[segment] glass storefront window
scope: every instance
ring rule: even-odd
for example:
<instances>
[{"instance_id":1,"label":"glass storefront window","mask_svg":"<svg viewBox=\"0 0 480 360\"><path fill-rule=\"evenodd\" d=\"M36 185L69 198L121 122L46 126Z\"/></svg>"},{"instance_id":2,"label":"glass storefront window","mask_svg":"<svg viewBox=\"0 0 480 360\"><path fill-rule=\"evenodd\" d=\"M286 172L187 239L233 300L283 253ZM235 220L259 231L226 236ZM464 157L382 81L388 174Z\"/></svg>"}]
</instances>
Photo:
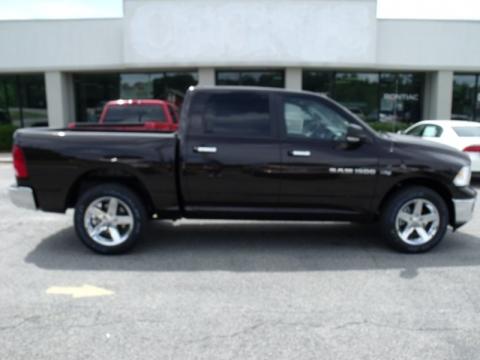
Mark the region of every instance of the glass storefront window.
<instances>
[{"instance_id":1,"label":"glass storefront window","mask_svg":"<svg viewBox=\"0 0 480 360\"><path fill-rule=\"evenodd\" d=\"M413 123L421 120L421 109L422 91L424 80L424 75L415 73L381 73L380 82L380 106L379 121L384 122L389 122L398 121L406 123Z\"/></svg>"},{"instance_id":2,"label":"glass storefront window","mask_svg":"<svg viewBox=\"0 0 480 360\"><path fill-rule=\"evenodd\" d=\"M45 84L43 74L32 74L30 75L4 75L0 76L0 124L10 123L17 127L36 126L48 126L46 102Z\"/></svg>"},{"instance_id":3,"label":"glass storefront window","mask_svg":"<svg viewBox=\"0 0 480 360\"><path fill-rule=\"evenodd\" d=\"M394 73L372 72L345 72L306 70L303 73L303 89L328 95L348 108L361 118L367 121L393 122L400 121L410 123L421 120L421 111L424 77L424 73Z\"/></svg>"},{"instance_id":4,"label":"glass storefront window","mask_svg":"<svg viewBox=\"0 0 480 360\"><path fill-rule=\"evenodd\" d=\"M110 100L117 99L120 97L120 91L119 87L120 83L120 74L75 74L73 78L74 82L76 113L76 121L81 122L97 122L105 103Z\"/></svg>"},{"instance_id":5,"label":"glass storefront window","mask_svg":"<svg viewBox=\"0 0 480 360\"><path fill-rule=\"evenodd\" d=\"M165 72L161 74L153 74L151 78L153 85L153 92L152 97L157 98L168 99L170 102L175 103L180 106L185 93L189 87L198 83L197 73L195 72L169 71L171 72Z\"/></svg>"},{"instance_id":6,"label":"glass storefront window","mask_svg":"<svg viewBox=\"0 0 480 360\"><path fill-rule=\"evenodd\" d=\"M153 97L152 90L152 82L150 78L150 74L143 74L130 73L126 74L120 74L120 81L121 85L120 90L120 98L125 99L144 99Z\"/></svg>"},{"instance_id":7,"label":"glass storefront window","mask_svg":"<svg viewBox=\"0 0 480 360\"><path fill-rule=\"evenodd\" d=\"M475 99L475 107L474 105L475 111L475 115L474 117L475 121L480 121L480 86L478 85L477 86L477 87ZM478 84L480 80L477 80L477 84Z\"/></svg>"},{"instance_id":8,"label":"glass storefront window","mask_svg":"<svg viewBox=\"0 0 480 360\"><path fill-rule=\"evenodd\" d=\"M328 71L303 71L302 77L303 89L332 97L333 86L335 73Z\"/></svg>"},{"instance_id":9,"label":"glass storefront window","mask_svg":"<svg viewBox=\"0 0 480 360\"><path fill-rule=\"evenodd\" d=\"M241 85L240 76L240 72L222 71L220 71L216 73L216 84L219 85Z\"/></svg>"},{"instance_id":10,"label":"glass storefront window","mask_svg":"<svg viewBox=\"0 0 480 360\"><path fill-rule=\"evenodd\" d=\"M74 74L75 99L76 107L76 122L97 122L105 103L110 100L123 99L166 99L180 107L184 95L189 86L197 84L197 72L183 71L169 72L141 73L104 73Z\"/></svg>"},{"instance_id":11,"label":"glass storefront window","mask_svg":"<svg viewBox=\"0 0 480 360\"><path fill-rule=\"evenodd\" d=\"M18 83L16 75L6 75L1 77L0 78L0 119L2 123L10 123L16 126L20 127L23 125L21 119L21 108L19 104Z\"/></svg>"},{"instance_id":12,"label":"glass storefront window","mask_svg":"<svg viewBox=\"0 0 480 360\"><path fill-rule=\"evenodd\" d=\"M470 74L455 74L454 77L453 88L452 111L451 118L457 120L480 120L480 90L478 87L478 75Z\"/></svg>"},{"instance_id":13,"label":"glass storefront window","mask_svg":"<svg viewBox=\"0 0 480 360\"><path fill-rule=\"evenodd\" d=\"M222 70L216 72L216 85L238 85L255 86L272 87L283 88L285 84L284 70Z\"/></svg>"},{"instance_id":14,"label":"glass storefront window","mask_svg":"<svg viewBox=\"0 0 480 360\"><path fill-rule=\"evenodd\" d=\"M337 72L335 76L335 83L333 97L362 119L362 120L375 121L377 118L378 107L379 73L373 73L343 72Z\"/></svg>"}]
</instances>

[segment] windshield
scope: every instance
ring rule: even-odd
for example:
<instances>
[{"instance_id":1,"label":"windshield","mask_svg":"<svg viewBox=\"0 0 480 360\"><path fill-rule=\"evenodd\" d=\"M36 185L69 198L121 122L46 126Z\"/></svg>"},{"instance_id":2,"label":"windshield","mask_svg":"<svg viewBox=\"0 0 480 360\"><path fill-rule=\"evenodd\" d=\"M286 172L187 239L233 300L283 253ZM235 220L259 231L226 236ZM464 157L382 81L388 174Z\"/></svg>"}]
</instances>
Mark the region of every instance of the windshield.
<instances>
[{"instance_id":1,"label":"windshield","mask_svg":"<svg viewBox=\"0 0 480 360\"><path fill-rule=\"evenodd\" d=\"M463 137L480 137L480 126L465 126L463 127L453 127L454 130L458 136Z\"/></svg>"},{"instance_id":2,"label":"windshield","mask_svg":"<svg viewBox=\"0 0 480 360\"><path fill-rule=\"evenodd\" d=\"M111 106L108 110L105 117L104 122L107 123L143 123L149 121L165 122L165 118L163 110L160 106L156 105L129 105L127 106Z\"/></svg>"}]
</instances>

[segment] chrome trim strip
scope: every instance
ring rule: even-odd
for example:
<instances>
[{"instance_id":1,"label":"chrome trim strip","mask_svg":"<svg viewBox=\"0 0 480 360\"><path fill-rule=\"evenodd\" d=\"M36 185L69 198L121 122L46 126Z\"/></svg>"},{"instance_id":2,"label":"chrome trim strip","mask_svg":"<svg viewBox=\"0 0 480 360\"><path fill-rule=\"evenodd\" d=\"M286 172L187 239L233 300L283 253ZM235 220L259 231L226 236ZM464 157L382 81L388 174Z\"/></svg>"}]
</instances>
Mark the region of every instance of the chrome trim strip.
<instances>
[{"instance_id":1,"label":"chrome trim strip","mask_svg":"<svg viewBox=\"0 0 480 360\"><path fill-rule=\"evenodd\" d=\"M292 150L291 153L292 156L299 157L309 157L311 156L311 152L307 150Z\"/></svg>"},{"instance_id":2,"label":"chrome trim strip","mask_svg":"<svg viewBox=\"0 0 480 360\"><path fill-rule=\"evenodd\" d=\"M32 189L28 187L21 187L14 185L10 186L8 191L9 197L12 203L18 207L24 208L32 210L36 210L37 208L35 201L34 195Z\"/></svg>"},{"instance_id":3,"label":"chrome trim strip","mask_svg":"<svg viewBox=\"0 0 480 360\"><path fill-rule=\"evenodd\" d=\"M126 131L114 130L108 131L104 130L76 129L55 129L55 130L47 128L23 128L19 129L23 135L27 136L33 134L36 136L51 137L59 137L82 136L106 136L131 137L140 137L145 138L145 137L174 139L176 135L176 132L160 132L141 130L143 131Z\"/></svg>"},{"instance_id":4,"label":"chrome trim strip","mask_svg":"<svg viewBox=\"0 0 480 360\"><path fill-rule=\"evenodd\" d=\"M460 225L465 223L471 220L473 216L475 205L476 197L471 199L452 199L454 207L455 217L455 225Z\"/></svg>"},{"instance_id":5,"label":"chrome trim strip","mask_svg":"<svg viewBox=\"0 0 480 360\"><path fill-rule=\"evenodd\" d=\"M217 148L213 146L196 146L195 148L194 146L194 151L198 153L215 153L217 152Z\"/></svg>"}]
</instances>

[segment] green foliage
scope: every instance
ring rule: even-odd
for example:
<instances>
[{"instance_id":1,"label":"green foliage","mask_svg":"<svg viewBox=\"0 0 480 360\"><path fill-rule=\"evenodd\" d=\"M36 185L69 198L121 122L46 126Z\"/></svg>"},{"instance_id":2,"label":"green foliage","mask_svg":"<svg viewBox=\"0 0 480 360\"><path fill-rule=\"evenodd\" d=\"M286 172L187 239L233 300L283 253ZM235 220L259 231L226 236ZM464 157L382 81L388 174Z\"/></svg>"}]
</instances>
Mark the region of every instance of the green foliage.
<instances>
[{"instance_id":1,"label":"green foliage","mask_svg":"<svg viewBox=\"0 0 480 360\"><path fill-rule=\"evenodd\" d=\"M12 136L16 129L16 127L10 124L8 124L2 125L4 124L0 125L0 151L10 151L12 146Z\"/></svg>"},{"instance_id":2,"label":"green foliage","mask_svg":"<svg viewBox=\"0 0 480 360\"><path fill-rule=\"evenodd\" d=\"M368 122L369 125L374 129L379 132L395 132L404 130L410 126L411 124L404 123L398 122L390 122L386 123L378 122Z\"/></svg>"}]
</instances>

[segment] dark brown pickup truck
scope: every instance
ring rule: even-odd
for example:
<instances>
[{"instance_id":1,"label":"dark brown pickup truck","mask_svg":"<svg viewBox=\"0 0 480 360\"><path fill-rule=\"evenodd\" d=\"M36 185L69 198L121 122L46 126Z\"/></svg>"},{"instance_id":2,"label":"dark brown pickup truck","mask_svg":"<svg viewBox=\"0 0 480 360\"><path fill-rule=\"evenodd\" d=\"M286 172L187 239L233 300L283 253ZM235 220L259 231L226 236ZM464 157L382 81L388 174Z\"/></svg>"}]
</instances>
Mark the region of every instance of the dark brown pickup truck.
<instances>
[{"instance_id":1,"label":"dark brown pickup truck","mask_svg":"<svg viewBox=\"0 0 480 360\"><path fill-rule=\"evenodd\" d=\"M182 111L179 131L171 134L73 129L22 129L15 133L14 161L17 174L17 184L10 189L11 200L17 205L46 211L63 212L68 208L75 208L74 224L79 237L89 248L102 253L120 253L129 249L140 239L148 219L202 218L378 221L387 241L396 248L408 252L428 251L442 240L448 225L456 228L471 219L476 196L475 190L470 185L470 160L466 155L451 148L403 135L378 134L356 116L340 105L325 97L310 93L261 88L235 87L199 88L188 89Z\"/></svg>"}]
</instances>

